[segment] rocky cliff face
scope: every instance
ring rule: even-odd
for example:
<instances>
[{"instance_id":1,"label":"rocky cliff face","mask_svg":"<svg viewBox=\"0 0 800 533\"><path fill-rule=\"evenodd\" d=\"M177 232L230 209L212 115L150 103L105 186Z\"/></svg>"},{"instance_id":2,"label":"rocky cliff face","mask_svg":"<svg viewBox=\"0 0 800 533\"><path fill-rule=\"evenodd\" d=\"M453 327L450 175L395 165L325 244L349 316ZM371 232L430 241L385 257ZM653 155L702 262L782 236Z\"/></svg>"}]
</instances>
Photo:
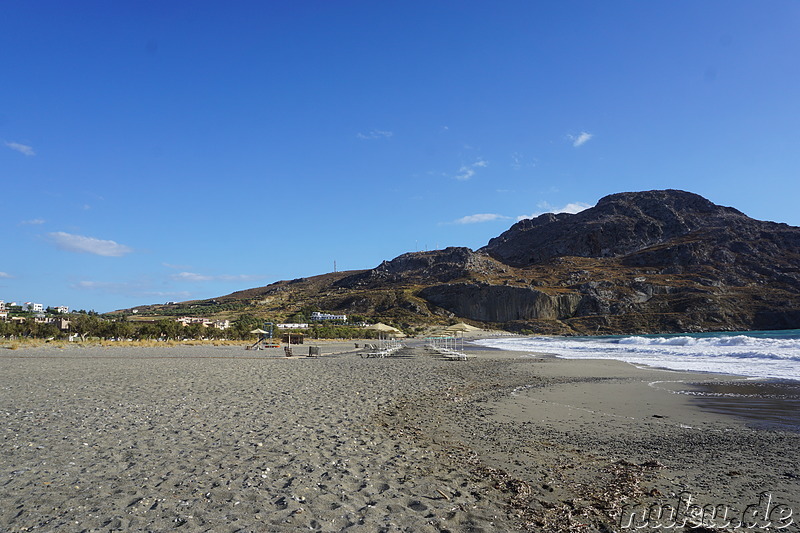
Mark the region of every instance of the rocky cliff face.
<instances>
[{"instance_id":1,"label":"rocky cliff face","mask_svg":"<svg viewBox=\"0 0 800 533\"><path fill-rule=\"evenodd\" d=\"M541 319L546 320L561 320L573 316L582 300L580 293L571 293L551 295L533 288L491 285L487 283L472 284L464 283L448 284L428 287L420 291L419 296L431 303L447 310L460 317L467 317L473 320L490 323L503 323Z\"/></svg>"}]
</instances>

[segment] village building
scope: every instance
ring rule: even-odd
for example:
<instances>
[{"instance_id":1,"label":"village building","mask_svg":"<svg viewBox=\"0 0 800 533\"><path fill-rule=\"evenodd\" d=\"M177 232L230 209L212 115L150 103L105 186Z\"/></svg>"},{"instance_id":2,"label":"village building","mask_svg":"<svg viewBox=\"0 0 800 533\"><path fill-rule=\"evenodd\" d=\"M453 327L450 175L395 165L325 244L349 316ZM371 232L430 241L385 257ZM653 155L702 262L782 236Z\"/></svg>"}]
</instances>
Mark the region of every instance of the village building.
<instances>
[{"instance_id":1,"label":"village building","mask_svg":"<svg viewBox=\"0 0 800 533\"><path fill-rule=\"evenodd\" d=\"M204 327L213 327L222 330L230 328L230 320L213 320L208 318L198 317L182 317L175 320L185 326L193 324L200 324Z\"/></svg>"},{"instance_id":2,"label":"village building","mask_svg":"<svg viewBox=\"0 0 800 533\"><path fill-rule=\"evenodd\" d=\"M347 322L347 315L338 315L326 313L316 312L312 312L311 319L313 321L340 321Z\"/></svg>"}]
</instances>

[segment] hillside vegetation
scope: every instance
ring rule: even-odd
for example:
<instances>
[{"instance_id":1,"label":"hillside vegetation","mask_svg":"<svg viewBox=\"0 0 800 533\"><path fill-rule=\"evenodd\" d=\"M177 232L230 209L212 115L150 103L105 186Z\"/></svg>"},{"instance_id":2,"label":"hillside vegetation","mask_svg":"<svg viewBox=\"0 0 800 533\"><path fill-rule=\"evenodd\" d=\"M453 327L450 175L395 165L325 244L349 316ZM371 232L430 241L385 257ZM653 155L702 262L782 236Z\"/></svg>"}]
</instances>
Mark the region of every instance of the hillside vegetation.
<instances>
[{"instance_id":1,"label":"hillside vegetation","mask_svg":"<svg viewBox=\"0 0 800 533\"><path fill-rule=\"evenodd\" d=\"M716 205L700 196L683 191L665 190L615 194L601 199L596 206L577 214L546 214L534 219L521 221L477 251L461 247L404 254L369 270L332 273L280 282L211 299L137 308L140 316L182 314L228 318L246 314L281 321L307 316L311 311L322 310L390 323L411 330L433 324L458 320L515 331L555 334L599 334L800 328L800 228L752 219L735 209Z\"/></svg>"}]
</instances>

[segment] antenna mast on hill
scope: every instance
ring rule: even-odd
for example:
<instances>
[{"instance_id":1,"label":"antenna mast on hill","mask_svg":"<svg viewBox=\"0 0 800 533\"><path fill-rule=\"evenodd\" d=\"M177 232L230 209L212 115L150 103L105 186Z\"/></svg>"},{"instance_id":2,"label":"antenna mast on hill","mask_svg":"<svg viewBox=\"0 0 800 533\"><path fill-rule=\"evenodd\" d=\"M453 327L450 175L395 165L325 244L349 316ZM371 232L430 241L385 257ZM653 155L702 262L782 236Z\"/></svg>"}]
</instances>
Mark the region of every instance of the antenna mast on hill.
<instances>
[{"instance_id":1,"label":"antenna mast on hill","mask_svg":"<svg viewBox=\"0 0 800 533\"><path fill-rule=\"evenodd\" d=\"M337 271L336 259L335 261L334 259L333 266L333 272L336 273Z\"/></svg>"}]
</instances>

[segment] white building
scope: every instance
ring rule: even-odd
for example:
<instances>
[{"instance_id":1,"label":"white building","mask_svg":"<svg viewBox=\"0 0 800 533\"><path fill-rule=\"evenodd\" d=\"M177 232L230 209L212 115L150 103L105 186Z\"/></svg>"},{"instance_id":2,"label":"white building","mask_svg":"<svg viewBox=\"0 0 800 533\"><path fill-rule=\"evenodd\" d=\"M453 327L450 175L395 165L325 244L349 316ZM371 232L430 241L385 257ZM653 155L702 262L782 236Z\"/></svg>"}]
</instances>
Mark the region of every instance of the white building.
<instances>
[{"instance_id":1,"label":"white building","mask_svg":"<svg viewBox=\"0 0 800 533\"><path fill-rule=\"evenodd\" d=\"M222 330L230 328L230 320L213 320L208 318L198 317L182 317L175 320L185 326L192 324L200 324L204 327L213 327Z\"/></svg>"},{"instance_id":2,"label":"white building","mask_svg":"<svg viewBox=\"0 0 800 533\"><path fill-rule=\"evenodd\" d=\"M276 325L278 329L306 329L310 326L309 325L308 323L280 323Z\"/></svg>"},{"instance_id":3,"label":"white building","mask_svg":"<svg viewBox=\"0 0 800 533\"><path fill-rule=\"evenodd\" d=\"M336 321L340 321L347 322L347 315L337 315L326 313L316 312L312 312L311 319L314 321L323 321L327 320Z\"/></svg>"},{"instance_id":4,"label":"white building","mask_svg":"<svg viewBox=\"0 0 800 533\"><path fill-rule=\"evenodd\" d=\"M59 306L54 308L54 312L61 314L68 314L69 312L69 307L67 306Z\"/></svg>"},{"instance_id":5,"label":"white building","mask_svg":"<svg viewBox=\"0 0 800 533\"><path fill-rule=\"evenodd\" d=\"M25 303L24 303L22 307L23 311L39 312L43 312L44 310L43 304L37 303L27 302Z\"/></svg>"}]
</instances>

